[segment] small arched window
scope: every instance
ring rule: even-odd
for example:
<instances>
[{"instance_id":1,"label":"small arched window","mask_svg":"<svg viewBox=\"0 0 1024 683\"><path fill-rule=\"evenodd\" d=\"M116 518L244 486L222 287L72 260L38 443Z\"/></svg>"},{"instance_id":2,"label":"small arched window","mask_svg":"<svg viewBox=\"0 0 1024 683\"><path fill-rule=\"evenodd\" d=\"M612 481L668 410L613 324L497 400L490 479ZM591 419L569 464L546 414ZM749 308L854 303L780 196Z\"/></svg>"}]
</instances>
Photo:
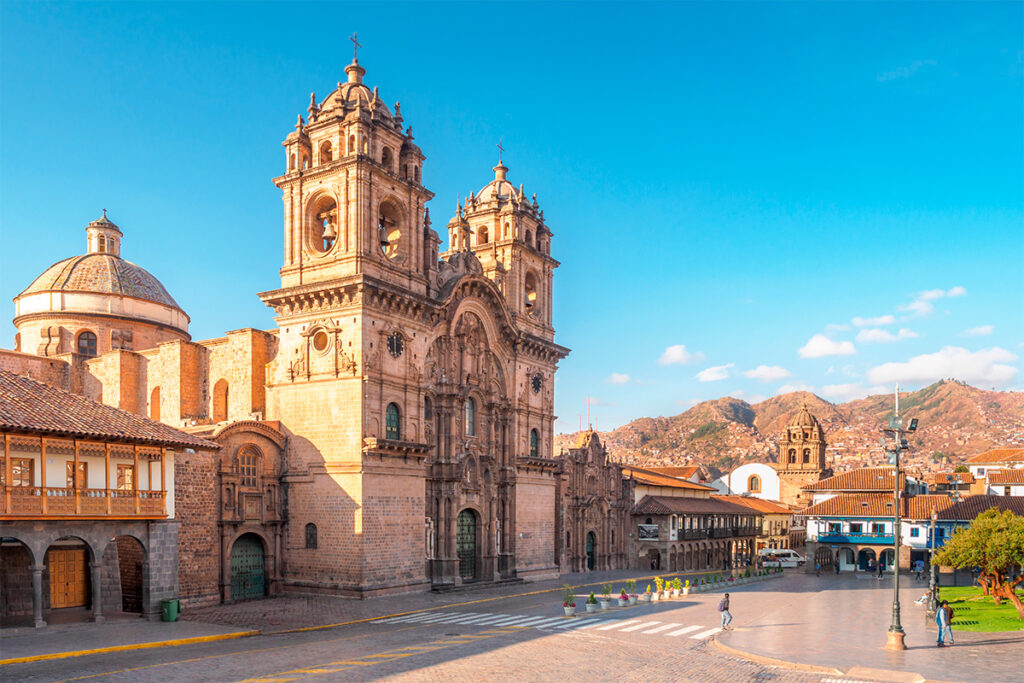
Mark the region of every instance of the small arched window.
<instances>
[{"instance_id":1,"label":"small arched window","mask_svg":"<svg viewBox=\"0 0 1024 683\"><path fill-rule=\"evenodd\" d=\"M648 519L647 517L644 523L649 525L653 523L652 518L648 517Z\"/></svg>"},{"instance_id":2,"label":"small arched window","mask_svg":"<svg viewBox=\"0 0 1024 683\"><path fill-rule=\"evenodd\" d=\"M789 449L788 454L788 462L791 464L796 464L797 460L796 451L795 449Z\"/></svg>"},{"instance_id":3,"label":"small arched window","mask_svg":"<svg viewBox=\"0 0 1024 683\"><path fill-rule=\"evenodd\" d=\"M87 357L93 357L97 356L97 338L96 334L90 331L84 331L79 334L77 341L77 353Z\"/></svg>"},{"instance_id":4,"label":"small arched window","mask_svg":"<svg viewBox=\"0 0 1024 683\"><path fill-rule=\"evenodd\" d=\"M316 549L318 546L318 533L316 525L312 523L308 523L305 527L305 547L308 549Z\"/></svg>"},{"instance_id":5,"label":"small arched window","mask_svg":"<svg viewBox=\"0 0 1024 683\"><path fill-rule=\"evenodd\" d=\"M424 396L424 419L428 421L432 419L433 415L432 402L430 396Z\"/></svg>"},{"instance_id":6,"label":"small arched window","mask_svg":"<svg viewBox=\"0 0 1024 683\"><path fill-rule=\"evenodd\" d=\"M507 239L511 238L512 232L510 223L507 222L504 224L503 239Z\"/></svg>"},{"instance_id":7,"label":"small arched window","mask_svg":"<svg viewBox=\"0 0 1024 683\"><path fill-rule=\"evenodd\" d=\"M748 479L748 491L753 493L761 491L761 478L757 475L751 475Z\"/></svg>"},{"instance_id":8,"label":"small arched window","mask_svg":"<svg viewBox=\"0 0 1024 683\"><path fill-rule=\"evenodd\" d=\"M810 449L804 449L803 452L803 463L810 463L811 453Z\"/></svg>"},{"instance_id":9,"label":"small arched window","mask_svg":"<svg viewBox=\"0 0 1024 683\"><path fill-rule=\"evenodd\" d=\"M384 146L382 149L381 162L385 169L390 172L393 170L393 153L390 147Z\"/></svg>"},{"instance_id":10,"label":"small arched window","mask_svg":"<svg viewBox=\"0 0 1024 683\"><path fill-rule=\"evenodd\" d=\"M465 436L475 436L476 434L475 426L476 414L476 405L475 400L471 397L466 399L464 408L465 430Z\"/></svg>"},{"instance_id":11,"label":"small arched window","mask_svg":"<svg viewBox=\"0 0 1024 683\"><path fill-rule=\"evenodd\" d=\"M385 424L385 438L390 439L397 440L401 438L400 420L400 410L396 403L389 403L386 409Z\"/></svg>"},{"instance_id":12,"label":"small arched window","mask_svg":"<svg viewBox=\"0 0 1024 683\"><path fill-rule=\"evenodd\" d=\"M293 154L289 156L288 171L293 171L296 169L297 161L297 155Z\"/></svg>"},{"instance_id":13,"label":"small arched window","mask_svg":"<svg viewBox=\"0 0 1024 683\"><path fill-rule=\"evenodd\" d=\"M212 418L215 423L223 422L227 420L228 408L228 396L229 390L228 383L225 379L221 379L214 384L213 395L213 403Z\"/></svg>"},{"instance_id":14,"label":"small arched window","mask_svg":"<svg viewBox=\"0 0 1024 683\"><path fill-rule=\"evenodd\" d=\"M539 450L539 437L537 429L531 429L530 434L530 457L537 457Z\"/></svg>"},{"instance_id":15,"label":"small arched window","mask_svg":"<svg viewBox=\"0 0 1024 683\"><path fill-rule=\"evenodd\" d=\"M525 240L526 244L532 247L533 245L533 235L532 231L527 230L525 234Z\"/></svg>"},{"instance_id":16,"label":"small arched window","mask_svg":"<svg viewBox=\"0 0 1024 683\"><path fill-rule=\"evenodd\" d=\"M320 148L320 163L323 164L330 163L333 159L333 148L330 141L325 141Z\"/></svg>"},{"instance_id":17,"label":"small arched window","mask_svg":"<svg viewBox=\"0 0 1024 683\"><path fill-rule=\"evenodd\" d=\"M485 244L489 242L489 232L486 226L481 226L478 231L477 245Z\"/></svg>"},{"instance_id":18,"label":"small arched window","mask_svg":"<svg viewBox=\"0 0 1024 683\"><path fill-rule=\"evenodd\" d=\"M420 184L421 180L421 171L419 165L414 168L415 178L415 182Z\"/></svg>"},{"instance_id":19,"label":"small arched window","mask_svg":"<svg viewBox=\"0 0 1024 683\"><path fill-rule=\"evenodd\" d=\"M160 421L161 407L160 387L158 386L153 389L151 394L149 407L150 419L157 421Z\"/></svg>"},{"instance_id":20,"label":"small arched window","mask_svg":"<svg viewBox=\"0 0 1024 683\"><path fill-rule=\"evenodd\" d=\"M352 154L356 152L356 139L355 135L351 135L348 137L347 152L348 154Z\"/></svg>"},{"instance_id":21,"label":"small arched window","mask_svg":"<svg viewBox=\"0 0 1024 683\"><path fill-rule=\"evenodd\" d=\"M101 235L98 238L98 252L103 253L107 252L106 240L105 236Z\"/></svg>"}]
</instances>

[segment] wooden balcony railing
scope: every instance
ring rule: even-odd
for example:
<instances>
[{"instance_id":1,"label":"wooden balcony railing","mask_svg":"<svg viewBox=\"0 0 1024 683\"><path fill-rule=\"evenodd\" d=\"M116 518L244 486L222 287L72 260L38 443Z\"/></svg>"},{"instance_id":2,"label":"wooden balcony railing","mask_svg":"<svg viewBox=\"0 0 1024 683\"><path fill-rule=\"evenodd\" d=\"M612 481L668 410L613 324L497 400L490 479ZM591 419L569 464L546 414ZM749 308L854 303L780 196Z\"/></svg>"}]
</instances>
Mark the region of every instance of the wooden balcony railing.
<instances>
[{"instance_id":1,"label":"wooden balcony railing","mask_svg":"<svg viewBox=\"0 0 1024 683\"><path fill-rule=\"evenodd\" d=\"M3 498L0 502L0 518L30 519L34 518L113 517L166 518L166 491L104 489L82 489L43 487L5 487Z\"/></svg>"}]
</instances>

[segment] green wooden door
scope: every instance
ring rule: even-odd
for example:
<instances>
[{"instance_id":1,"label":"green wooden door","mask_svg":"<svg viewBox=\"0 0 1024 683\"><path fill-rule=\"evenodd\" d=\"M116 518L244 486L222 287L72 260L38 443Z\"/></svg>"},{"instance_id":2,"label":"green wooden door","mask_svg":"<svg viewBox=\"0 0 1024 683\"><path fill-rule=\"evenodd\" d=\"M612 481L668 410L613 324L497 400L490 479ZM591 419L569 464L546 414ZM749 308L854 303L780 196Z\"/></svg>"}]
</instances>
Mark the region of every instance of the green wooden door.
<instances>
[{"instance_id":1,"label":"green wooden door","mask_svg":"<svg viewBox=\"0 0 1024 683\"><path fill-rule=\"evenodd\" d=\"M589 532L586 537L586 554L587 570L593 570L595 566L595 550L596 540L594 532Z\"/></svg>"},{"instance_id":2,"label":"green wooden door","mask_svg":"<svg viewBox=\"0 0 1024 683\"><path fill-rule=\"evenodd\" d=\"M457 554L459 562L459 575L464 579L472 579L476 577L476 558L477 532L476 515L469 509L461 511L457 519Z\"/></svg>"},{"instance_id":3,"label":"green wooden door","mask_svg":"<svg viewBox=\"0 0 1024 683\"><path fill-rule=\"evenodd\" d=\"M263 545L260 539L252 534L245 534L236 540L231 551L231 591L233 601L264 597L266 593L265 586L265 563Z\"/></svg>"}]
</instances>

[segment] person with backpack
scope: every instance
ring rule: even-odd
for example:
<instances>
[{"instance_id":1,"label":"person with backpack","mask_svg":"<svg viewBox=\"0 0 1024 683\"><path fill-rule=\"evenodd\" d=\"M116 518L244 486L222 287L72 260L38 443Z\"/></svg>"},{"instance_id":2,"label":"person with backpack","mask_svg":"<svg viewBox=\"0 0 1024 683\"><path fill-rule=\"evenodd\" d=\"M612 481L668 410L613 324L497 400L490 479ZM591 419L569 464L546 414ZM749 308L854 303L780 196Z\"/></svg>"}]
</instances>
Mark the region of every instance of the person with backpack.
<instances>
[{"instance_id":1,"label":"person with backpack","mask_svg":"<svg viewBox=\"0 0 1024 683\"><path fill-rule=\"evenodd\" d=\"M944 647L944 636L948 636L949 645L953 646L954 642L951 629L951 625L953 616L953 610L946 600L943 600L936 612L936 621L938 630L937 647Z\"/></svg>"},{"instance_id":2,"label":"person with backpack","mask_svg":"<svg viewBox=\"0 0 1024 683\"><path fill-rule=\"evenodd\" d=\"M718 610L721 614L721 627L723 630L728 629L732 620L732 616L729 610L730 606L730 598L729 593L725 593L718 606Z\"/></svg>"}]
</instances>

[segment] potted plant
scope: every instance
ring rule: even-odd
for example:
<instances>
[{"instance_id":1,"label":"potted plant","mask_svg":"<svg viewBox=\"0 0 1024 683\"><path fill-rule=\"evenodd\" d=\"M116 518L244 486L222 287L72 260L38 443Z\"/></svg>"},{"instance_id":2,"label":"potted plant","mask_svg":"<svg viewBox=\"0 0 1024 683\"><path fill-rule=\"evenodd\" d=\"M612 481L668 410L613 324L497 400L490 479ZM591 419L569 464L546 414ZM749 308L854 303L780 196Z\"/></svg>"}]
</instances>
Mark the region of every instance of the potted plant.
<instances>
[{"instance_id":1,"label":"potted plant","mask_svg":"<svg viewBox=\"0 0 1024 683\"><path fill-rule=\"evenodd\" d=\"M677 577L672 580L672 598L678 598L681 590L681 580Z\"/></svg>"},{"instance_id":2,"label":"potted plant","mask_svg":"<svg viewBox=\"0 0 1024 683\"><path fill-rule=\"evenodd\" d=\"M650 584L647 584L645 592L640 596L640 600L646 602L650 602L652 599L652 595L651 588Z\"/></svg>"},{"instance_id":3,"label":"potted plant","mask_svg":"<svg viewBox=\"0 0 1024 683\"><path fill-rule=\"evenodd\" d=\"M629 605L629 597L626 592L625 588L622 588L620 593L618 597L618 605L621 607L625 607Z\"/></svg>"},{"instance_id":4,"label":"potted plant","mask_svg":"<svg viewBox=\"0 0 1024 683\"><path fill-rule=\"evenodd\" d=\"M575 615L576 606L574 593L570 584L566 583L563 588L563 605L565 616L570 617Z\"/></svg>"},{"instance_id":5,"label":"potted plant","mask_svg":"<svg viewBox=\"0 0 1024 683\"><path fill-rule=\"evenodd\" d=\"M626 581L626 585L627 591L629 595L629 605L635 605L638 601L638 597L636 593L636 581L632 579Z\"/></svg>"},{"instance_id":6,"label":"potted plant","mask_svg":"<svg viewBox=\"0 0 1024 683\"><path fill-rule=\"evenodd\" d=\"M683 595L689 595L690 589L690 581L691 580L687 579L682 589L683 591Z\"/></svg>"},{"instance_id":7,"label":"potted plant","mask_svg":"<svg viewBox=\"0 0 1024 683\"><path fill-rule=\"evenodd\" d=\"M588 613L597 611L598 607L598 604L593 591L591 591L589 597L586 602L586 610Z\"/></svg>"},{"instance_id":8,"label":"potted plant","mask_svg":"<svg viewBox=\"0 0 1024 683\"><path fill-rule=\"evenodd\" d=\"M604 584L602 587L602 596L599 600L601 609L606 611L610 607L612 588L611 584Z\"/></svg>"}]
</instances>

